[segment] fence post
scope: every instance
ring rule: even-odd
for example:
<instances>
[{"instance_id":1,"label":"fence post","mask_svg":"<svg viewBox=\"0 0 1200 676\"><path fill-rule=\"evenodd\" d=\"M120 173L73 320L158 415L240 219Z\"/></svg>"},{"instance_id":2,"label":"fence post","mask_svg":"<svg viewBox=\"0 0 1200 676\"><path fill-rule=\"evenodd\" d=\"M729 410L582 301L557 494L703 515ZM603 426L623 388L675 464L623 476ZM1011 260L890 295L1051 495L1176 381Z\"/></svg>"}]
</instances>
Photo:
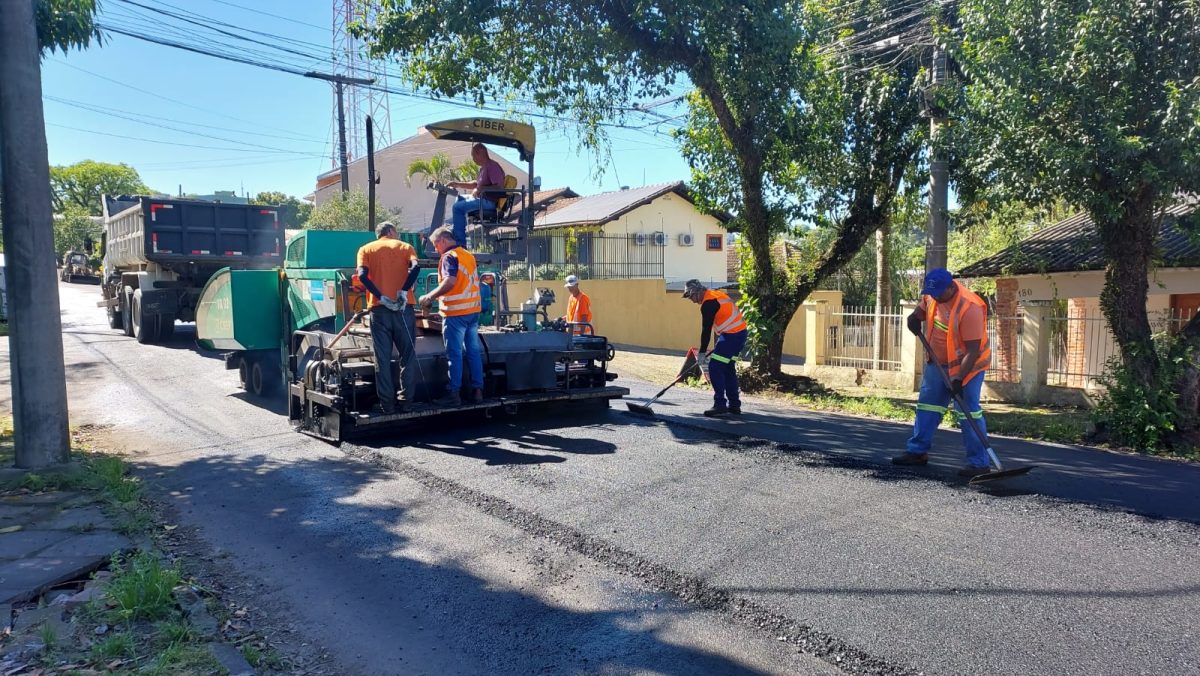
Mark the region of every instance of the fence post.
<instances>
[{"instance_id":1,"label":"fence post","mask_svg":"<svg viewBox=\"0 0 1200 676\"><path fill-rule=\"evenodd\" d=\"M914 301L902 301L900 305L901 310L901 343L900 350L901 374L907 377L910 382L910 388L913 392L918 389L924 361L924 353L918 338L906 328L907 317L917 309L918 303Z\"/></svg>"},{"instance_id":2,"label":"fence post","mask_svg":"<svg viewBox=\"0 0 1200 676\"><path fill-rule=\"evenodd\" d=\"M818 300L804 304L805 316L805 363L808 367L821 365L825 364L825 354L828 316L827 301L823 300Z\"/></svg>"},{"instance_id":3,"label":"fence post","mask_svg":"<svg viewBox=\"0 0 1200 676\"><path fill-rule=\"evenodd\" d=\"M1047 304L1035 303L1026 303L1024 308L1023 331L1020 354L1021 389L1026 403L1035 403L1039 398L1039 391L1046 385L1050 353L1050 338L1049 313L1051 308Z\"/></svg>"}]
</instances>

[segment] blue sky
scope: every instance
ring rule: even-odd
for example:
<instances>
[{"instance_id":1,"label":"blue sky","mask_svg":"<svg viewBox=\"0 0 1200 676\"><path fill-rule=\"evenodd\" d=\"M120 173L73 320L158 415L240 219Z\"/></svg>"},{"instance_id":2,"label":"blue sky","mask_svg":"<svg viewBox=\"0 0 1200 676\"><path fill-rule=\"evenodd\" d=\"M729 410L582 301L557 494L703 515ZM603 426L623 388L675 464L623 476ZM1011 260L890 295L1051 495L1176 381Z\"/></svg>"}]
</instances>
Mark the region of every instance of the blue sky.
<instances>
[{"instance_id":1,"label":"blue sky","mask_svg":"<svg viewBox=\"0 0 1200 676\"><path fill-rule=\"evenodd\" d=\"M147 184L160 191L207 194L219 189L253 193L274 189L303 197L313 190L316 175L332 168L333 106L331 85L320 81L228 61L110 33L103 47L47 56L42 63L46 126L51 164L68 164L85 159L133 165ZM267 34L259 38L277 44L279 35L299 51L327 56L332 50L331 2L322 0L103 0L100 21L149 36L207 46L221 39L233 46L232 53L309 70L331 71L330 63L283 53L217 34L187 21L214 22ZM535 169L546 187L567 185L582 193L688 178L688 168L666 133L619 129L612 131L612 155L601 178L593 175L598 160L572 142L569 132L534 119L540 137ZM468 108L420 98L390 95L392 140L408 137L423 123L472 114ZM657 108L659 114L676 115L683 110L679 105ZM640 116L630 123L642 125L658 119ZM390 87L407 89L406 84L393 77ZM501 151L509 159L516 160L515 152Z\"/></svg>"}]
</instances>

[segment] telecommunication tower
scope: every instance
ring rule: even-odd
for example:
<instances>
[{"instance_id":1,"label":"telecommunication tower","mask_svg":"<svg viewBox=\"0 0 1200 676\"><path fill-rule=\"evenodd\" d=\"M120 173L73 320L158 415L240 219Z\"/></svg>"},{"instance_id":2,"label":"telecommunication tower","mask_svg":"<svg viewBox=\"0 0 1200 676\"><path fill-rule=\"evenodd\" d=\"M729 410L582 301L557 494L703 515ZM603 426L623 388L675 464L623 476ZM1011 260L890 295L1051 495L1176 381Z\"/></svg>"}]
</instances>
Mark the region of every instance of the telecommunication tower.
<instances>
[{"instance_id":1,"label":"telecommunication tower","mask_svg":"<svg viewBox=\"0 0 1200 676\"><path fill-rule=\"evenodd\" d=\"M348 162L364 156L366 147L365 117L370 115L374 121L375 147L379 148L391 144L390 111L387 90L388 83L384 64L369 57L365 43L350 32L350 26L357 22L370 26L375 24L378 12L378 0L332 0L333 29L333 55L334 70L337 75L353 78L374 79L375 85L348 84L345 88L345 108ZM339 163L336 140L332 156L334 167ZM333 115L336 120L338 101L335 94L333 102Z\"/></svg>"}]
</instances>

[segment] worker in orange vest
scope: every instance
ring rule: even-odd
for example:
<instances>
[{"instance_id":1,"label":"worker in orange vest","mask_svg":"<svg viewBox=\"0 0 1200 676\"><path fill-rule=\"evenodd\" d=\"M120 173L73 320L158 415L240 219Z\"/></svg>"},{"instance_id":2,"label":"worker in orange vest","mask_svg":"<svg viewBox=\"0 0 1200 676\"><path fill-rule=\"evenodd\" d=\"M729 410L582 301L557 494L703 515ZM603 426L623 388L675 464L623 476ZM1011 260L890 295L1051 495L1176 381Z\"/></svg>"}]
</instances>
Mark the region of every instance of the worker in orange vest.
<instances>
[{"instance_id":1,"label":"worker in orange vest","mask_svg":"<svg viewBox=\"0 0 1200 676\"><path fill-rule=\"evenodd\" d=\"M440 255L437 287L419 298L422 306L429 307L434 300L439 300L439 312L443 318L443 335L449 367L449 379L446 394L433 402L441 406L458 406L462 404L460 392L462 386L464 354L469 378L470 401L477 404L483 400L482 348L478 334L480 313L482 307L479 277L475 257L456 241L451 226L443 226L433 232L430 239Z\"/></svg>"},{"instance_id":2,"label":"worker in orange vest","mask_svg":"<svg viewBox=\"0 0 1200 676\"><path fill-rule=\"evenodd\" d=\"M980 399L986 369L990 364L990 348L987 330L987 307L985 301L954 279L950 272L943 268L929 270L925 278L921 303L907 319L908 329L918 335L924 330L932 351L927 357L920 388L913 434L907 443L907 452L891 460L897 465L926 465L934 434L953 398L960 395L967 408L955 412L961 422L969 414L987 434ZM972 430L964 430L962 435L968 464L959 471L960 476L970 478L989 472L989 458L982 440ZM946 383L934 360L948 370L952 382Z\"/></svg>"},{"instance_id":3,"label":"worker in orange vest","mask_svg":"<svg viewBox=\"0 0 1200 676\"><path fill-rule=\"evenodd\" d=\"M708 373L714 389L714 406L704 412L704 416L713 417L729 414L740 415L742 411L736 372L737 357L745 346L748 335L748 328L736 303L724 292L708 289L695 278L686 282L683 297L701 306L702 328L698 360L702 369ZM712 332L717 336L712 353L706 352Z\"/></svg>"},{"instance_id":4,"label":"worker in orange vest","mask_svg":"<svg viewBox=\"0 0 1200 676\"><path fill-rule=\"evenodd\" d=\"M568 275L565 281L565 285L570 295L566 313L562 318L565 322L590 324L594 322L591 308L590 299L579 287L579 278L575 275ZM573 327L574 334L582 334L584 331L583 327Z\"/></svg>"}]
</instances>

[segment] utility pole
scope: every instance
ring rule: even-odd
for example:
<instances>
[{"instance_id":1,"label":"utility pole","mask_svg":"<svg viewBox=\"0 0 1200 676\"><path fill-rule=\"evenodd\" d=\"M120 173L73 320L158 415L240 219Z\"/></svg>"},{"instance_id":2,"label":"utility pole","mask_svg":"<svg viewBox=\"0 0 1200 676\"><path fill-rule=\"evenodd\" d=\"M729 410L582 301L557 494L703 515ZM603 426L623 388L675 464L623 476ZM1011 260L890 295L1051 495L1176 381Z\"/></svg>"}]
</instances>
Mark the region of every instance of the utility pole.
<instances>
[{"instance_id":1,"label":"utility pole","mask_svg":"<svg viewBox=\"0 0 1200 676\"><path fill-rule=\"evenodd\" d=\"M362 85L373 85L375 80L312 72L306 72L305 77L323 80L334 83L337 97L337 118L339 142L339 149L338 154L341 178L341 186L343 194L349 192L348 161L346 130L345 109L343 99L343 89L345 84Z\"/></svg>"},{"instance_id":2,"label":"utility pole","mask_svg":"<svg viewBox=\"0 0 1200 676\"><path fill-rule=\"evenodd\" d=\"M373 232L376 224L376 217L375 200L377 180L374 161L374 124L371 116L366 116L366 149L368 193L368 231Z\"/></svg>"},{"instance_id":3,"label":"utility pole","mask_svg":"<svg viewBox=\"0 0 1200 676\"><path fill-rule=\"evenodd\" d=\"M0 7L0 176L3 192L3 222L10 335L10 362L16 467L37 468L69 461L68 414L59 298L53 247L52 214L47 147L44 126L39 53L32 0L5 0Z\"/></svg>"},{"instance_id":4,"label":"utility pole","mask_svg":"<svg viewBox=\"0 0 1200 676\"><path fill-rule=\"evenodd\" d=\"M938 268L945 268L947 264L948 220L948 184L949 176L946 155L940 135L947 121L947 112L942 106L940 100L941 91L947 80L947 54L941 47L935 47L933 54L932 82L928 97L930 101L930 158L929 223L927 234L925 265L926 271Z\"/></svg>"}]
</instances>

